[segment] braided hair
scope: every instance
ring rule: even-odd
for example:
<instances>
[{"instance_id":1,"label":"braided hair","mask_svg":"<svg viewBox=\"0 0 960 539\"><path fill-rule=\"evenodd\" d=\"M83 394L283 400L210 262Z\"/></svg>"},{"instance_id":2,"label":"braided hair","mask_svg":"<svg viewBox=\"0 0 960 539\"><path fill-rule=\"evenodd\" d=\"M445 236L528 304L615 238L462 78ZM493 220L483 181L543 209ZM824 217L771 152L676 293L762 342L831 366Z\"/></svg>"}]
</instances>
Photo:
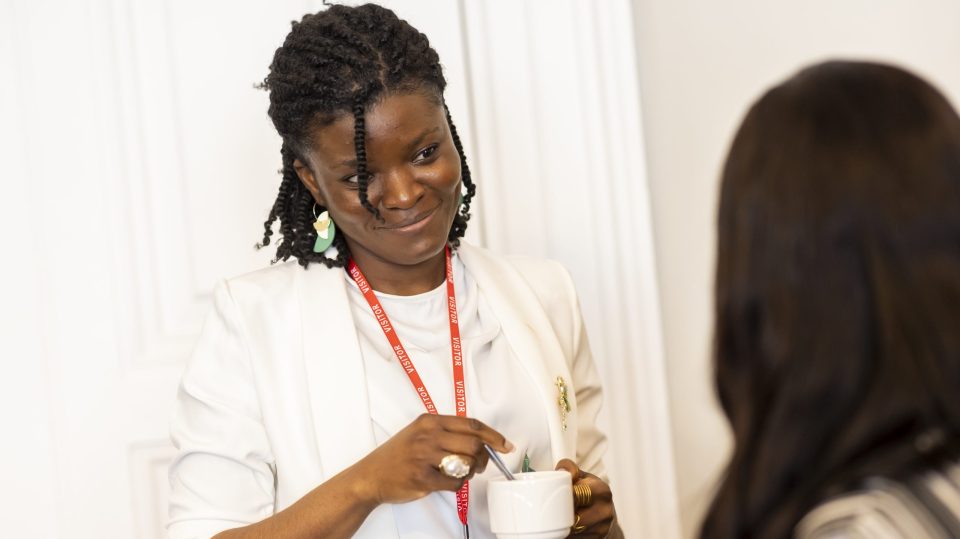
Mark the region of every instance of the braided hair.
<instances>
[{"instance_id":1,"label":"braided hair","mask_svg":"<svg viewBox=\"0 0 960 539\"><path fill-rule=\"evenodd\" d=\"M387 92L426 91L443 104L452 139L461 159L461 179L465 189L460 210L455 217L447 239L455 247L466 231L471 201L476 191L458 133L442 97L446 85L438 55L425 36L390 10L372 3L356 7L334 5L319 13L305 15L300 22L295 21L282 46L276 51L268 74L261 87L270 93L269 115L281 138L282 178L276 199L264 224L264 235L257 248L270 245L274 222L279 220L281 237L277 244L275 262L293 257L305 268L312 262L319 262L329 267L344 267L350 255L343 234L338 234L333 241L338 254L333 258L312 251L317 234L313 226L315 200L294 171L294 160L305 161L311 129L329 124L344 113L352 113L355 121L354 138L359 201L365 209L380 219L379 211L369 202L367 191L369 180L365 142L365 111Z\"/></svg>"}]
</instances>

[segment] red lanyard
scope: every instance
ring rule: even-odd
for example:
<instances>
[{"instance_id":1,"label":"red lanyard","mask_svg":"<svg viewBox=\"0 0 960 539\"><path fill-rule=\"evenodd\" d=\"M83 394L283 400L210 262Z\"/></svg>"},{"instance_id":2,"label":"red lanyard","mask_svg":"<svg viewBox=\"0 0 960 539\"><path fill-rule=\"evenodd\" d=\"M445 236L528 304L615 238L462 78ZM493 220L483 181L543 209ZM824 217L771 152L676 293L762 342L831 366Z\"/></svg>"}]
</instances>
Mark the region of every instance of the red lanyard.
<instances>
[{"instance_id":1,"label":"red lanyard","mask_svg":"<svg viewBox=\"0 0 960 539\"><path fill-rule=\"evenodd\" d=\"M370 306L394 353L421 399L428 413L438 414L436 407L414 365L398 337L387 315L370 285L352 258L346 268ZM448 245L445 250L446 260L446 282L448 311L450 330L456 415L462 417L466 416L466 397L461 342L455 294L451 251ZM469 483L465 482L456 495L458 515L467 536L467 518L469 498Z\"/></svg>"}]
</instances>

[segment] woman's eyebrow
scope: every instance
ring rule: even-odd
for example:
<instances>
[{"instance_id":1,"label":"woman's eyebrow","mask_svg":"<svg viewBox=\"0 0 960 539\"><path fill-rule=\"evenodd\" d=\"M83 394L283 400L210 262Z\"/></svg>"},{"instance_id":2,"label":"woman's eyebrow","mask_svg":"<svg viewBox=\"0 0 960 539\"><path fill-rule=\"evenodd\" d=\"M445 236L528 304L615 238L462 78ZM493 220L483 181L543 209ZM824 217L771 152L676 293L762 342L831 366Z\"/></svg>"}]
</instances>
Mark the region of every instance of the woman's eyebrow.
<instances>
[{"instance_id":1,"label":"woman's eyebrow","mask_svg":"<svg viewBox=\"0 0 960 539\"><path fill-rule=\"evenodd\" d=\"M440 126L435 126L433 127L429 127L425 129L412 141L408 144L407 149L412 150L417 146L421 144L425 138L434 133L440 131Z\"/></svg>"}]
</instances>

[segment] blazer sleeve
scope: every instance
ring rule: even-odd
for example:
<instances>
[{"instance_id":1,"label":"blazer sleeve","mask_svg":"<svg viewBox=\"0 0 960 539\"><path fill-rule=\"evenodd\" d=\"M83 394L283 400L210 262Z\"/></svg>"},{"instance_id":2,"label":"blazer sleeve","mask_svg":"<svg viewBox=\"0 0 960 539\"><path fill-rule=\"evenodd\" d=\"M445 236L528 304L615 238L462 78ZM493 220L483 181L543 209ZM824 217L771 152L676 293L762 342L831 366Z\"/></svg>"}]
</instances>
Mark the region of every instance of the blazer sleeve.
<instances>
[{"instance_id":1,"label":"blazer sleeve","mask_svg":"<svg viewBox=\"0 0 960 539\"><path fill-rule=\"evenodd\" d=\"M596 475L605 481L609 481L603 458L606 453L608 444L606 435L602 432L597 423L603 403L603 392L599 375L594 362L581 312L578 297L571 277L565 268L559 266L567 293L567 304L570 311L571 326L569 335L572 336L570 367L577 408L577 444L576 451L577 463L580 468Z\"/></svg>"},{"instance_id":2,"label":"blazer sleeve","mask_svg":"<svg viewBox=\"0 0 960 539\"><path fill-rule=\"evenodd\" d=\"M597 423L603 403L603 392L600 379L591 351L573 279L563 265L555 261L526 257L513 256L508 258L534 292L546 313L557 339L561 344L570 373L577 416L575 458L580 468L608 481L607 473L603 459L608 447L607 438Z\"/></svg>"},{"instance_id":3,"label":"blazer sleeve","mask_svg":"<svg viewBox=\"0 0 960 539\"><path fill-rule=\"evenodd\" d=\"M215 288L213 309L206 320L200 338L183 376L177 396L170 434L178 452L169 469L170 494L168 532L170 539L204 539L223 531L257 522L273 514L275 494L275 463L263 423L241 316L225 281Z\"/></svg>"}]
</instances>

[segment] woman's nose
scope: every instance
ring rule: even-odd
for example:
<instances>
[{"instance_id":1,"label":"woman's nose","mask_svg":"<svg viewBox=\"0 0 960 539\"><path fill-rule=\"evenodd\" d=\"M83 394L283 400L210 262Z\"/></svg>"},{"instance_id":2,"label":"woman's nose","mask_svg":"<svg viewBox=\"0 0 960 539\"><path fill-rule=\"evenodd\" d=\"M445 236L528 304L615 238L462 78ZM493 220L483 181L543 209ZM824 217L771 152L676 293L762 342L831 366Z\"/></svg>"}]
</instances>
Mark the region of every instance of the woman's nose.
<instances>
[{"instance_id":1,"label":"woman's nose","mask_svg":"<svg viewBox=\"0 0 960 539\"><path fill-rule=\"evenodd\" d=\"M381 204L388 209L408 209L415 206L424 193L424 187L409 170L398 169L387 175L383 180L383 191L381 200Z\"/></svg>"}]
</instances>

